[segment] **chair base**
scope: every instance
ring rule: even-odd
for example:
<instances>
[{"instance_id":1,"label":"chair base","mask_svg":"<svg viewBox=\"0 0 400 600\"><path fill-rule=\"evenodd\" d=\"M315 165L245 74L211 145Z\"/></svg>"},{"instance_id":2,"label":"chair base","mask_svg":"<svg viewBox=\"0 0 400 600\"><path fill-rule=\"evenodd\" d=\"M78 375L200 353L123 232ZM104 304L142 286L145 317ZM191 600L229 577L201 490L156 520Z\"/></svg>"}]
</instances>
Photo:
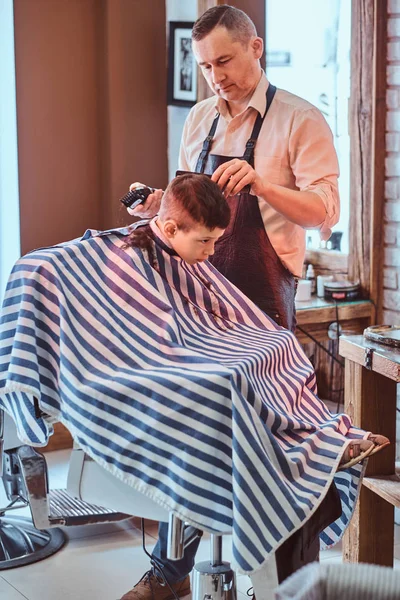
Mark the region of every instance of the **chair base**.
<instances>
[{"instance_id":1,"label":"chair base","mask_svg":"<svg viewBox=\"0 0 400 600\"><path fill-rule=\"evenodd\" d=\"M236 587L235 574L228 562L223 562L215 567L209 562L205 561L195 564L192 575L192 600L236 600Z\"/></svg>"},{"instance_id":2,"label":"chair base","mask_svg":"<svg viewBox=\"0 0 400 600\"><path fill-rule=\"evenodd\" d=\"M67 538L61 529L57 528L49 530L39 530L34 527L31 519L23 517L6 517L0 516L0 570L4 570L23 566L37 562L52 555L62 548L65 543Z\"/></svg>"}]
</instances>

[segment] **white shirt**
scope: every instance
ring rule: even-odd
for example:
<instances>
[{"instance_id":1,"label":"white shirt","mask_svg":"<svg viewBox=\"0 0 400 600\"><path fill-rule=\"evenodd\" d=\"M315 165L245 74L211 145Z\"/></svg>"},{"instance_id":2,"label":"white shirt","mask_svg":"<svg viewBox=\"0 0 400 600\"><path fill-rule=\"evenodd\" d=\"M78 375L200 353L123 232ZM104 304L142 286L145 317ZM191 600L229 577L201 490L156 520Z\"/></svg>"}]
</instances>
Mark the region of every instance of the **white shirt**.
<instances>
[{"instance_id":1,"label":"white shirt","mask_svg":"<svg viewBox=\"0 0 400 600\"><path fill-rule=\"evenodd\" d=\"M255 147L254 164L256 172L267 181L294 190L311 191L319 195L325 205L326 217L318 227L324 240L329 238L332 226L338 222L340 209L337 180L339 169L331 131L321 112L310 103L286 91L278 89L263 124ZM266 107L266 92L270 82L263 73L246 109L236 117L231 117L225 100L214 96L199 103L192 108L186 120L182 137L179 163L182 170L194 171L204 140L208 134L215 115L219 112L220 117L211 150L212 154L240 157L244 154L246 142L250 137L258 113L264 114ZM305 230L300 226L290 222L269 205L264 199L259 198L259 206L265 228L272 245L285 266L296 276L301 276L305 252Z\"/></svg>"}]
</instances>

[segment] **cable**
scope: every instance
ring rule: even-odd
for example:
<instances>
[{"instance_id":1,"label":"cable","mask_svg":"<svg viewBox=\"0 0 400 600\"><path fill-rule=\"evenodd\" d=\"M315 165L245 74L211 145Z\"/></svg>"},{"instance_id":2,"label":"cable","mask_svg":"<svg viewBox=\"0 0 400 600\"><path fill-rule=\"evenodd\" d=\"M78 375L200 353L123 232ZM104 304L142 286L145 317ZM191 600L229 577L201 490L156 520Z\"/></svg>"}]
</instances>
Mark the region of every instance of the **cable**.
<instances>
[{"instance_id":1,"label":"cable","mask_svg":"<svg viewBox=\"0 0 400 600\"><path fill-rule=\"evenodd\" d=\"M332 395L338 393L336 412L339 413L341 404L343 404L343 400L342 397L344 390L343 386L337 389L333 389L334 365L333 361L339 364L343 371L344 365L344 361L337 358L340 333L340 327L338 303L335 300L335 308L336 340L332 340L333 344L337 343L337 346L335 354L323 345L311 334L298 325L297 326L300 331L308 337L331 358L329 373L329 383L330 399L333 400Z\"/></svg>"},{"instance_id":2,"label":"cable","mask_svg":"<svg viewBox=\"0 0 400 600\"><path fill-rule=\"evenodd\" d=\"M145 553L149 558L154 574L161 586L167 586L176 600L180 600L178 596L174 590L171 586L163 570L164 565L162 564L160 560L150 554L147 550L145 544L145 533L144 518L141 518L142 542L142 546ZM143 577L146 575L150 576L148 571Z\"/></svg>"},{"instance_id":3,"label":"cable","mask_svg":"<svg viewBox=\"0 0 400 600\"><path fill-rule=\"evenodd\" d=\"M335 305L336 327L336 344L337 342L336 350L336 354L338 354L339 346L340 330L341 328L339 318L339 310L337 301L335 299ZM344 401L344 399L342 396L342 390L344 393L344 386L342 386L339 390L339 394L337 404L337 413L339 413L341 403L342 405ZM343 373L343 368L342 366L341 377ZM333 378L332 380L332 386L333 384Z\"/></svg>"},{"instance_id":4,"label":"cable","mask_svg":"<svg viewBox=\"0 0 400 600\"><path fill-rule=\"evenodd\" d=\"M326 348L311 334L307 331L305 330L297 324L296 326L299 330L300 331L308 337L319 347L325 352L336 362L343 368L344 366L344 362L336 358L337 357L333 354Z\"/></svg>"}]
</instances>

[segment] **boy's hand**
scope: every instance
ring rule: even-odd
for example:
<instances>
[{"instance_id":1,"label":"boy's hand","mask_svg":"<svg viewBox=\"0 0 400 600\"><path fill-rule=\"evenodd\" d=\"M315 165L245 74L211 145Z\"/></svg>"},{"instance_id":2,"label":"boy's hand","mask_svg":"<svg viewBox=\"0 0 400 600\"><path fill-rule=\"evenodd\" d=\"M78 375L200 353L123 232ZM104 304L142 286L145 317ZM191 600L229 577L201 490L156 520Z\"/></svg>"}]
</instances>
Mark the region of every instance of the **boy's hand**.
<instances>
[{"instance_id":1,"label":"boy's hand","mask_svg":"<svg viewBox=\"0 0 400 600\"><path fill-rule=\"evenodd\" d=\"M140 204L133 209L127 208L128 213L135 217L148 218L152 218L158 213L163 193L163 189L156 189L155 192L151 193L143 204ZM138 182L134 182L136 183L131 184L129 189L130 191L139 187L145 187L145 184Z\"/></svg>"}]
</instances>

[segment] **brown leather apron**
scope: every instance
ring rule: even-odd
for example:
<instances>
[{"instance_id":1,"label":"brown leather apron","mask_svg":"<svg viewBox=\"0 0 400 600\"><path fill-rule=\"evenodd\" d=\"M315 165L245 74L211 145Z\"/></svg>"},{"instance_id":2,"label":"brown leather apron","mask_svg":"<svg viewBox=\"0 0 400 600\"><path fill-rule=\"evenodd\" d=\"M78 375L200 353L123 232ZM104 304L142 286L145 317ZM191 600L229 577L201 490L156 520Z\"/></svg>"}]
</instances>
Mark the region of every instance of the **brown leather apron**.
<instances>
[{"instance_id":1,"label":"brown leather apron","mask_svg":"<svg viewBox=\"0 0 400 600\"><path fill-rule=\"evenodd\" d=\"M296 325L294 300L295 292L295 278L283 265L270 242L261 215L257 198L244 189L242 193L227 199L231 210L231 220L224 234L215 245L215 254L208 259L218 270L266 313L279 324L293 331ZM280 582L302 566L319 558L319 535L322 530L341 516L341 501L336 487L333 482L318 509L302 527L290 537L276 552L278 576ZM220 116L217 113L199 156L196 167L196 172L211 174L222 164L237 157L209 154ZM254 148L262 125L276 92L276 88L270 84L267 91L267 103L264 115L258 114L251 136L246 145L245 153L242 158L254 168Z\"/></svg>"},{"instance_id":2,"label":"brown leather apron","mask_svg":"<svg viewBox=\"0 0 400 600\"><path fill-rule=\"evenodd\" d=\"M279 324L293 331L295 327L295 279L291 272L285 268L268 238L259 208L258 198L244 189L240 194L227 198L231 211L231 220L224 234L215 245L215 254L208 259L221 273L274 320ZM203 173L211 175L219 166L235 158L241 158L254 167L254 150L261 127L271 105L276 89L271 83L268 88L266 110L263 116L258 113L250 139L246 144L244 155L239 157L210 154L211 147L219 119L219 114L215 117L209 133L203 144L196 166L196 172Z\"/></svg>"}]
</instances>

